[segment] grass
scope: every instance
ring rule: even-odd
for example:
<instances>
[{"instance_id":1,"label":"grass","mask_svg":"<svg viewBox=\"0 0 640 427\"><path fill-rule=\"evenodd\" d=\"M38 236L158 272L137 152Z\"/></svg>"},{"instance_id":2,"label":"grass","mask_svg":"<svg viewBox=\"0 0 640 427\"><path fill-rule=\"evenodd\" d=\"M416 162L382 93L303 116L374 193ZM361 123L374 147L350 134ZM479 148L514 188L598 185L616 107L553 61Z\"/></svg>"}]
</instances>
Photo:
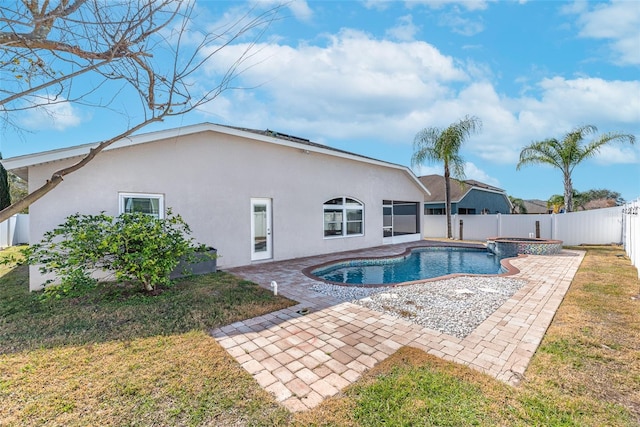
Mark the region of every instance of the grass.
<instances>
[{"instance_id":1,"label":"grass","mask_svg":"<svg viewBox=\"0 0 640 427\"><path fill-rule=\"evenodd\" d=\"M73 297L43 303L27 292L28 287L26 266L5 273L0 291L0 354L44 347L51 348L63 345L79 345L90 343L133 340L138 338L181 333L193 330L206 330L280 309L292 303L284 298L275 298L268 292L252 283L222 272L212 275L199 276L178 282L175 286L163 289L158 295L150 297L142 293L139 286L103 284L98 287L76 292Z\"/></svg>"},{"instance_id":2,"label":"grass","mask_svg":"<svg viewBox=\"0 0 640 427\"><path fill-rule=\"evenodd\" d=\"M588 252L567 294L530 365L520 386L513 388L463 366L442 360L415 349L403 348L366 374L360 381L344 391L343 396L327 400L313 411L298 415L297 424L308 426L471 426L640 426L640 300L632 299L640 289L637 273L619 247L581 247Z\"/></svg>"},{"instance_id":3,"label":"grass","mask_svg":"<svg viewBox=\"0 0 640 427\"><path fill-rule=\"evenodd\" d=\"M619 247L585 247L587 254L567 294L528 369L520 386L514 388L466 367L440 359L410 347L402 348L337 396L304 413L292 414L281 408L205 331L210 328L279 308L290 303L225 273L190 279L154 298L141 298L130 290L100 288L101 299L90 293L66 300L42 304L26 292L26 271L22 268L6 272L0 279L0 395L0 425L97 425L334 426L640 426L640 300L630 299L640 292L637 273Z\"/></svg>"},{"instance_id":4,"label":"grass","mask_svg":"<svg viewBox=\"0 0 640 427\"><path fill-rule=\"evenodd\" d=\"M288 299L274 296L265 289L226 273L219 273L185 279L154 297L142 296L136 288L125 286L102 286L92 291L80 292L72 298L42 302L33 294L29 294L26 267L1 271L0 286L0 426L64 426L102 425L125 426L144 425L281 425L289 420L290 414L274 402L271 396L257 385L251 376L206 333L209 329L283 308L292 304ZM6 256L16 251L12 249L0 253Z\"/></svg>"},{"instance_id":5,"label":"grass","mask_svg":"<svg viewBox=\"0 0 640 427\"><path fill-rule=\"evenodd\" d=\"M581 396L586 400L602 403L595 408L607 405L616 405L632 413L636 422L640 425L640 302L637 298L640 288L637 272L621 250L610 247L589 247L586 256L531 365L528 372L530 379L528 385L532 390L560 395Z\"/></svg>"}]
</instances>

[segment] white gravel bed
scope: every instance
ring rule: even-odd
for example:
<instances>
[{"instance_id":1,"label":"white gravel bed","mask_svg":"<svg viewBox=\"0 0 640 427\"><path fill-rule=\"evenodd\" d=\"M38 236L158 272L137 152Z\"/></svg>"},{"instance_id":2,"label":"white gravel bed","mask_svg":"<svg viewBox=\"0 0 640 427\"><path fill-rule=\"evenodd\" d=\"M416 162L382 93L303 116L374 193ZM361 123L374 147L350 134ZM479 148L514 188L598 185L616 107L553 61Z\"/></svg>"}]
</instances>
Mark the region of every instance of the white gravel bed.
<instances>
[{"instance_id":1,"label":"white gravel bed","mask_svg":"<svg viewBox=\"0 0 640 427\"><path fill-rule=\"evenodd\" d=\"M526 282L522 280L502 277L462 277L405 286L368 288L353 286L341 286L322 283L312 286L312 290L363 306L401 318L434 330L460 338L464 338L470 333L523 286Z\"/></svg>"}]
</instances>

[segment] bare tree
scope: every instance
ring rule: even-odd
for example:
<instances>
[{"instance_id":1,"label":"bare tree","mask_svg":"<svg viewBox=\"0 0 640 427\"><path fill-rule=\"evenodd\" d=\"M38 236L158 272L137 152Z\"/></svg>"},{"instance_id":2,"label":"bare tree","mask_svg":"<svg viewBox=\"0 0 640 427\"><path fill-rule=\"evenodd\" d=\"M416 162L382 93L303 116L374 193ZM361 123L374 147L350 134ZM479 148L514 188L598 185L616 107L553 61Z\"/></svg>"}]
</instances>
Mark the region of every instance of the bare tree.
<instances>
[{"instance_id":1,"label":"bare tree","mask_svg":"<svg viewBox=\"0 0 640 427\"><path fill-rule=\"evenodd\" d=\"M79 105L118 110L114 103L120 96L135 94L139 103L125 111L126 125L111 138L96 144L84 158L69 167L58 170L41 186L21 200L0 211L0 222L23 210L60 184L65 176L83 167L108 146L150 124L170 117L183 115L206 104L228 89L253 53L256 43L271 22L277 19L281 5L263 10L254 8L212 32L202 32L190 27L195 11L195 1L167 0L59 0L56 4L49 0L20 0L11 5L0 5L0 77L4 83L0 87L0 120L4 126L20 127L15 114L32 109L49 109L64 104ZM247 47L217 81L206 81L206 87L198 83L196 74L223 49L242 38L248 38Z\"/></svg>"}]
</instances>

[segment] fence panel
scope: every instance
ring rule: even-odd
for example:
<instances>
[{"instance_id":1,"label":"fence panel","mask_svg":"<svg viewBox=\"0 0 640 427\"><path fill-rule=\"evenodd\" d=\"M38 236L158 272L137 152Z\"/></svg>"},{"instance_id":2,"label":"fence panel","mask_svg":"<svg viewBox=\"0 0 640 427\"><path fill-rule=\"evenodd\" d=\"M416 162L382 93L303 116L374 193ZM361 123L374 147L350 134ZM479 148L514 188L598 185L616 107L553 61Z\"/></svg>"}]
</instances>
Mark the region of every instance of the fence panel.
<instances>
[{"instance_id":1,"label":"fence panel","mask_svg":"<svg viewBox=\"0 0 640 427\"><path fill-rule=\"evenodd\" d=\"M536 223L539 223L540 234L540 238L551 239L552 237L552 227L554 215L548 214L532 214L530 215L501 215L499 219L501 224L498 236L521 237L525 238L536 237Z\"/></svg>"},{"instance_id":2,"label":"fence panel","mask_svg":"<svg viewBox=\"0 0 640 427\"><path fill-rule=\"evenodd\" d=\"M2 222L0 222L0 248L6 248L17 244L28 243L29 239L29 220L28 214L17 214Z\"/></svg>"},{"instance_id":3,"label":"fence panel","mask_svg":"<svg viewBox=\"0 0 640 427\"><path fill-rule=\"evenodd\" d=\"M13 238L13 230L14 226L11 225L15 223L15 217L10 217L10 218L0 223L0 248L5 248L10 246Z\"/></svg>"},{"instance_id":4,"label":"fence panel","mask_svg":"<svg viewBox=\"0 0 640 427\"><path fill-rule=\"evenodd\" d=\"M446 238L446 215L423 215L423 232L425 238Z\"/></svg>"},{"instance_id":5,"label":"fence panel","mask_svg":"<svg viewBox=\"0 0 640 427\"><path fill-rule=\"evenodd\" d=\"M562 240L564 245L597 244L618 244L622 243L622 212L623 206L609 208L575 212L564 214L556 215L555 221L555 239Z\"/></svg>"},{"instance_id":6,"label":"fence panel","mask_svg":"<svg viewBox=\"0 0 640 427\"><path fill-rule=\"evenodd\" d=\"M528 238L536 233L536 222L539 222L541 238L562 240L565 245L594 244L619 244L623 242L622 206L609 208L560 214L504 215L452 215L452 225L454 238L459 239L459 220L463 219L463 236L465 240L485 241L487 238L499 236ZM446 215L424 215L424 236L428 238L444 238L446 234Z\"/></svg>"},{"instance_id":7,"label":"fence panel","mask_svg":"<svg viewBox=\"0 0 640 427\"><path fill-rule=\"evenodd\" d=\"M623 208L622 214L623 212L624 231L623 242L625 250L630 259L632 264L638 269L638 277L640 280L640 198L632 202L626 204Z\"/></svg>"},{"instance_id":8,"label":"fence panel","mask_svg":"<svg viewBox=\"0 0 640 427\"><path fill-rule=\"evenodd\" d=\"M16 222L12 241L12 245L27 244L29 243L29 214L16 214Z\"/></svg>"},{"instance_id":9,"label":"fence panel","mask_svg":"<svg viewBox=\"0 0 640 427\"><path fill-rule=\"evenodd\" d=\"M456 221L451 225L455 227L454 237L458 239L460 238L460 229L459 225L461 220L463 221L463 238L466 240L484 240L488 237L497 236L499 225L494 215L456 215Z\"/></svg>"}]
</instances>

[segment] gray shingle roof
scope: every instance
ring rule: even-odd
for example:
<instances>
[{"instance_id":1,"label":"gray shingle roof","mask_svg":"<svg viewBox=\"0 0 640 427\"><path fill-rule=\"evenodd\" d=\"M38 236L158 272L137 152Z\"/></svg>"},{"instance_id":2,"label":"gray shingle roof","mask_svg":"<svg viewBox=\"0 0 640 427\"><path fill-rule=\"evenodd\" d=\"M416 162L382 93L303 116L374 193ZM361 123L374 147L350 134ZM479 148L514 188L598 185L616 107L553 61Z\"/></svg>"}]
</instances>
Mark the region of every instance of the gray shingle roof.
<instances>
[{"instance_id":1,"label":"gray shingle roof","mask_svg":"<svg viewBox=\"0 0 640 427\"><path fill-rule=\"evenodd\" d=\"M488 190L494 192L504 193L504 190L475 180L468 180L462 181L452 178L451 179L451 201L455 203L460 201L472 188L476 188ZM428 188L431 193L431 196L425 197L425 202L445 202L445 178L441 175L434 174L418 177L424 186Z\"/></svg>"}]
</instances>

